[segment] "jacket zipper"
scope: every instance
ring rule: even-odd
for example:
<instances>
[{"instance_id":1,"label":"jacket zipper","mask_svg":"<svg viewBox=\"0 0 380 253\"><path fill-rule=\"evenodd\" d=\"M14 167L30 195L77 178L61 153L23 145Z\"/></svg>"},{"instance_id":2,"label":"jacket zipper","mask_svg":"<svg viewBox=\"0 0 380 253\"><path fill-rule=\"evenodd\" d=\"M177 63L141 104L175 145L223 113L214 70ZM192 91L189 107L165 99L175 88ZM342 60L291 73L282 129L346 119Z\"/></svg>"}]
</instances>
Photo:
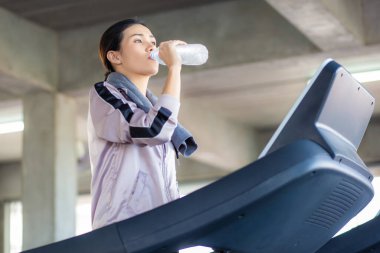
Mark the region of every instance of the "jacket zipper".
<instances>
[{"instance_id":1,"label":"jacket zipper","mask_svg":"<svg viewBox=\"0 0 380 253\"><path fill-rule=\"evenodd\" d=\"M168 201L171 201L171 195L169 191L169 185L167 172L166 159L166 155L167 151L166 148L166 144L163 144L163 160L162 164L163 168L163 173L164 185L166 196Z\"/></svg>"}]
</instances>

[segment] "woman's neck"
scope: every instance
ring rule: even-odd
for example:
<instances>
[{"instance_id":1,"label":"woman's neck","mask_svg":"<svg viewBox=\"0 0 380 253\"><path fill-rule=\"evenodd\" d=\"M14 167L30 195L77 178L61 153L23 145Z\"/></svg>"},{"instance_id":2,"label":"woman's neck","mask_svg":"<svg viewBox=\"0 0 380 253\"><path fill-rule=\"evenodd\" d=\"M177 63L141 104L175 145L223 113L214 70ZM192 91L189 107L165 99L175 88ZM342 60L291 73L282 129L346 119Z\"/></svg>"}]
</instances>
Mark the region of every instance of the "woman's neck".
<instances>
[{"instance_id":1,"label":"woman's neck","mask_svg":"<svg viewBox=\"0 0 380 253\"><path fill-rule=\"evenodd\" d=\"M150 77L148 76L144 76L135 74L127 73L121 73L124 75L133 83L144 96L146 96L146 93L148 84Z\"/></svg>"}]
</instances>

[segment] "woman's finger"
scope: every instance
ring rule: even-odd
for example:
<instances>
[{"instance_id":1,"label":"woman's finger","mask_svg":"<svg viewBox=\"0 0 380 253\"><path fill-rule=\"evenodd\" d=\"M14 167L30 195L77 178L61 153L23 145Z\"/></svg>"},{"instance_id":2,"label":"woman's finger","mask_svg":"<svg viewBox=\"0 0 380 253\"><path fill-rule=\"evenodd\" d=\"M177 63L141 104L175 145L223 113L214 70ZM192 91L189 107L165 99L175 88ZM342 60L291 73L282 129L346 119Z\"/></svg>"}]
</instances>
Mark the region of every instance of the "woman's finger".
<instances>
[{"instance_id":1,"label":"woman's finger","mask_svg":"<svg viewBox=\"0 0 380 253\"><path fill-rule=\"evenodd\" d=\"M188 44L184 41L180 40L168 40L170 41L165 41L160 43L160 47L164 45L184 45Z\"/></svg>"},{"instance_id":2,"label":"woman's finger","mask_svg":"<svg viewBox=\"0 0 380 253\"><path fill-rule=\"evenodd\" d=\"M173 43L176 45L186 45L187 43L185 41L179 40L173 40Z\"/></svg>"}]
</instances>

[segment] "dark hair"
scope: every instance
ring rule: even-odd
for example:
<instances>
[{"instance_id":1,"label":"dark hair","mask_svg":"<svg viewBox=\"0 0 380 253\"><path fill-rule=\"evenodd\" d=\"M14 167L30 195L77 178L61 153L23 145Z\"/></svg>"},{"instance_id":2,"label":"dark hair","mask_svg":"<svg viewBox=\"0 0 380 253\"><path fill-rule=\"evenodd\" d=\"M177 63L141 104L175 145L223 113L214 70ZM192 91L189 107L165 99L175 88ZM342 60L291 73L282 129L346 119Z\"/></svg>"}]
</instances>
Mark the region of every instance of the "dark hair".
<instances>
[{"instance_id":1,"label":"dark hair","mask_svg":"<svg viewBox=\"0 0 380 253\"><path fill-rule=\"evenodd\" d=\"M110 73L115 71L107 58L107 52L111 50L118 51L120 48L120 44L123 38L123 31L129 27L133 25L138 24L146 26L143 22L137 19L125 19L114 24L109 27L103 34L100 40L99 49L99 57L103 65L107 71L105 75L107 79L107 77Z\"/></svg>"}]
</instances>

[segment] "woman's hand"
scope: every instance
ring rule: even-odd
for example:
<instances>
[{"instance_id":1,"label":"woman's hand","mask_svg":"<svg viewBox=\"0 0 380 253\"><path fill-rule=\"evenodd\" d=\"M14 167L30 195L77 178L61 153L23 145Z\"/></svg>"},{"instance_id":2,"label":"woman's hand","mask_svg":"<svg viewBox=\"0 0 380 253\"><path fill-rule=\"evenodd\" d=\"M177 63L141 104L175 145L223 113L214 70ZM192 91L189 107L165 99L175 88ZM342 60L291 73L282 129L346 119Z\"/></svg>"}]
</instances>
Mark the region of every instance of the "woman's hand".
<instances>
[{"instance_id":1,"label":"woman's hand","mask_svg":"<svg viewBox=\"0 0 380 253\"><path fill-rule=\"evenodd\" d=\"M159 48L159 56L162 61L166 64L168 68L177 67L181 67L182 64L181 59L177 52L176 53L175 47L178 45L186 45L187 43L183 41L177 40L169 40L171 41L167 41L160 43Z\"/></svg>"},{"instance_id":2,"label":"woman's hand","mask_svg":"<svg viewBox=\"0 0 380 253\"><path fill-rule=\"evenodd\" d=\"M180 75L182 63L180 57L175 49L175 46L180 45L186 45L186 42L178 40L174 40L170 41L162 42L159 47L159 56L164 62L168 68L168 73L167 78L165 84L163 88L162 94L166 94L170 95L179 100L180 100L181 81L181 77Z\"/></svg>"}]
</instances>

